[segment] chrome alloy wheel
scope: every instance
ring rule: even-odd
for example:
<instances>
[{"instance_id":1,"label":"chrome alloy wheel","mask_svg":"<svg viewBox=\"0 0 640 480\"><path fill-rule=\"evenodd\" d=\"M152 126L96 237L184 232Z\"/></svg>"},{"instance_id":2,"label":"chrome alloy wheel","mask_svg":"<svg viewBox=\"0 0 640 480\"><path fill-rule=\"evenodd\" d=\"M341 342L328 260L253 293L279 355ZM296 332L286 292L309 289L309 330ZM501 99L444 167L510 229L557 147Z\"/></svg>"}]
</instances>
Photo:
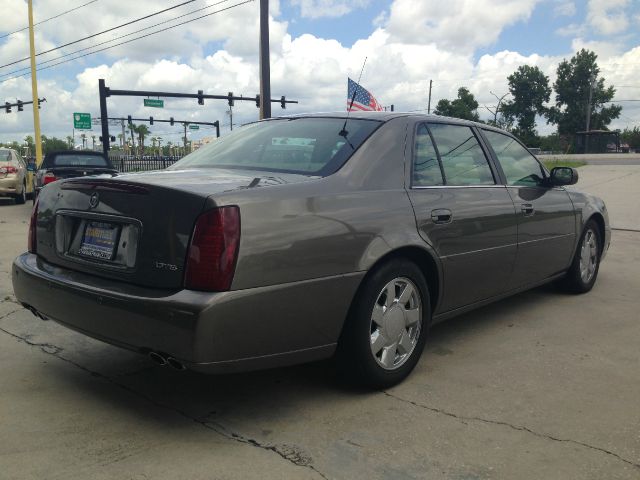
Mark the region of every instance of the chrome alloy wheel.
<instances>
[{"instance_id":1,"label":"chrome alloy wheel","mask_svg":"<svg viewBox=\"0 0 640 480\"><path fill-rule=\"evenodd\" d=\"M589 229L585 235L581 247L579 268L580 270L581 280L586 284L591 281L596 271L598 258L598 251L597 236L593 230Z\"/></svg>"},{"instance_id":2,"label":"chrome alloy wheel","mask_svg":"<svg viewBox=\"0 0 640 480\"><path fill-rule=\"evenodd\" d=\"M377 363L386 370L395 370L404 364L410 357L418 342L421 329L422 307L419 290L410 279L402 277L398 277L387 283L378 296L371 313L370 338L371 352Z\"/></svg>"}]
</instances>

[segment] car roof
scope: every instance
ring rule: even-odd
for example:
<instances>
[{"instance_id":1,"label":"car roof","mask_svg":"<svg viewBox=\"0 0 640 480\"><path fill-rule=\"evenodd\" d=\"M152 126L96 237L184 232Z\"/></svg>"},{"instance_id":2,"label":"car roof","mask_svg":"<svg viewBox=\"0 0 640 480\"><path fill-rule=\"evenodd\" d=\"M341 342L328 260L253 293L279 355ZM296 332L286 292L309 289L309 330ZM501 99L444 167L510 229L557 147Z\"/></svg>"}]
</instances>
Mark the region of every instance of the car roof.
<instances>
[{"instance_id":1,"label":"car roof","mask_svg":"<svg viewBox=\"0 0 640 480\"><path fill-rule=\"evenodd\" d=\"M456 118L418 112L402 112L380 111L353 111L349 114L349 118L355 119L374 120L386 122L396 118L409 117L424 121L435 123L449 123L472 126L503 132L503 130L484 123L477 122ZM340 112L330 112L304 113L280 116L275 118L309 118L320 117L341 118L346 119L348 114L345 110Z\"/></svg>"},{"instance_id":2,"label":"car roof","mask_svg":"<svg viewBox=\"0 0 640 480\"><path fill-rule=\"evenodd\" d=\"M67 154L74 155L82 154L83 155L95 155L104 157L104 153L102 152L90 150L58 150L60 151L55 151L47 153L47 156L54 156Z\"/></svg>"}]
</instances>

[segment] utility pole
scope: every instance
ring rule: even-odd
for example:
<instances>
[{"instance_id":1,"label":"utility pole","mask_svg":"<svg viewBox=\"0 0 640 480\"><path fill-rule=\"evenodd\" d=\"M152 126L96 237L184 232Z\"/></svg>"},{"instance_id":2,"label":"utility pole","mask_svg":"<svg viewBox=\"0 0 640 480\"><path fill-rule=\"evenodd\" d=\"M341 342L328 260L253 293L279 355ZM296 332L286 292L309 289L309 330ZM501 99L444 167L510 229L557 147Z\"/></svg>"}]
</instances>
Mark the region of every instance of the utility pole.
<instances>
[{"instance_id":1,"label":"utility pole","mask_svg":"<svg viewBox=\"0 0 640 480\"><path fill-rule=\"evenodd\" d=\"M593 88L595 81L595 75L592 75L589 80L589 91L587 108L586 117L586 124L585 145L585 149L584 153L588 153L589 143L589 137L590 137L589 133L590 129L591 113L591 106L592 102Z\"/></svg>"},{"instance_id":2,"label":"utility pole","mask_svg":"<svg viewBox=\"0 0 640 480\"><path fill-rule=\"evenodd\" d=\"M429 88L428 103L428 114L430 114L431 97L432 91L432 80L430 80Z\"/></svg>"},{"instance_id":3,"label":"utility pole","mask_svg":"<svg viewBox=\"0 0 640 480\"><path fill-rule=\"evenodd\" d=\"M269 0L260 0L260 90L260 119L271 118L271 113L270 65L269 36Z\"/></svg>"},{"instance_id":4,"label":"utility pole","mask_svg":"<svg viewBox=\"0 0 640 480\"><path fill-rule=\"evenodd\" d=\"M227 112L230 118L230 129L232 132L233 128L233 118L232 107L230 106L228 111Z\"/></svg>"},{"instance_id":5,"label":"utility pole","mask_svg":"<svg viewBox=\"0 0 640 480\"><path fill-rule=\"evenodd\" d=\"M121 140L122 145L121 146L123 151L125 151L126 137L125 123L124 119L121 119L122 137L122 142Z\"/></svg>"},{"instance_id":6,"label":"utility pole","mask_svg":"<svg viewBox=\"0 0 640 480\"><path fill-rule=\"evenodd\" d=\"M183 123L184 129L184 138L183 136L184 144L184 153L186 156L187 148L187 125L189 125L185 122Z\"/></svg>"},{"instance_id":7,"label":"utility pole","mask_svg":"<svg viewBox=\"0 0 640 480\"><path fill-rule=\"evenodd\" d=\"M36 155L36 165L40 166L42 162L42 151L40 125L39 112L39 105L37 87L36 65L35 56L35 46L33 22L33 13L32 0L28 0L28 18L29 30L30 52L30 64L32 84L33 115Z\"/></svg>"}]
</instances>

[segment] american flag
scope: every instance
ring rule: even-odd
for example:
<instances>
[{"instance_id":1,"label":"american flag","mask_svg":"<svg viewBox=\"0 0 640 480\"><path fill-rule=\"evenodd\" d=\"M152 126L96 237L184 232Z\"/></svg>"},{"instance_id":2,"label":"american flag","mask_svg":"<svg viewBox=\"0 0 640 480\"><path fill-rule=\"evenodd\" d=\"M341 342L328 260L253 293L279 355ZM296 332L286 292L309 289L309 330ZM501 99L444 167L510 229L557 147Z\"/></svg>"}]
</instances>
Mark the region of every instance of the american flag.
<instances>
[{"instance_id":1,"label":"american flag","mask_svg":"<svg viewBox=\"0 0 640 480\"><path fill-rule=\"evenodd\" d=\"M383 107L378 102L373 95L356 82L349 78L348 79L347 110L382 111ZM355 99L353 100L353 104L351 107L351 102L354 97L354 91L355 93Z\"/></svg>"}]
</instances>

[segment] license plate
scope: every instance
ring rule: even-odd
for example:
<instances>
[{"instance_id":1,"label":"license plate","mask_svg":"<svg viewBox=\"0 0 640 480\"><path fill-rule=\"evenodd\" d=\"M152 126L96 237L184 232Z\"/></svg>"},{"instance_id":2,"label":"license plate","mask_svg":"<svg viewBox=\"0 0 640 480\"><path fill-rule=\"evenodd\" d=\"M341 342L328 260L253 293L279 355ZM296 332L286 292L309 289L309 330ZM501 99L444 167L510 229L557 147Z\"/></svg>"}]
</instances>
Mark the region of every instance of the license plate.
<instances>
[{"instance_id":1,"label":"license plate","mask_svg":"<svg viewBox=\"0 0 640 480\"><path fill-rule=\"evenodd\" d=\"M88 222L85 228L80 248L77 254L88 257L104 260L112 260L114 256L116 246L118 242L119 226L102 222Z\"/></svg>"}]
</instances>

